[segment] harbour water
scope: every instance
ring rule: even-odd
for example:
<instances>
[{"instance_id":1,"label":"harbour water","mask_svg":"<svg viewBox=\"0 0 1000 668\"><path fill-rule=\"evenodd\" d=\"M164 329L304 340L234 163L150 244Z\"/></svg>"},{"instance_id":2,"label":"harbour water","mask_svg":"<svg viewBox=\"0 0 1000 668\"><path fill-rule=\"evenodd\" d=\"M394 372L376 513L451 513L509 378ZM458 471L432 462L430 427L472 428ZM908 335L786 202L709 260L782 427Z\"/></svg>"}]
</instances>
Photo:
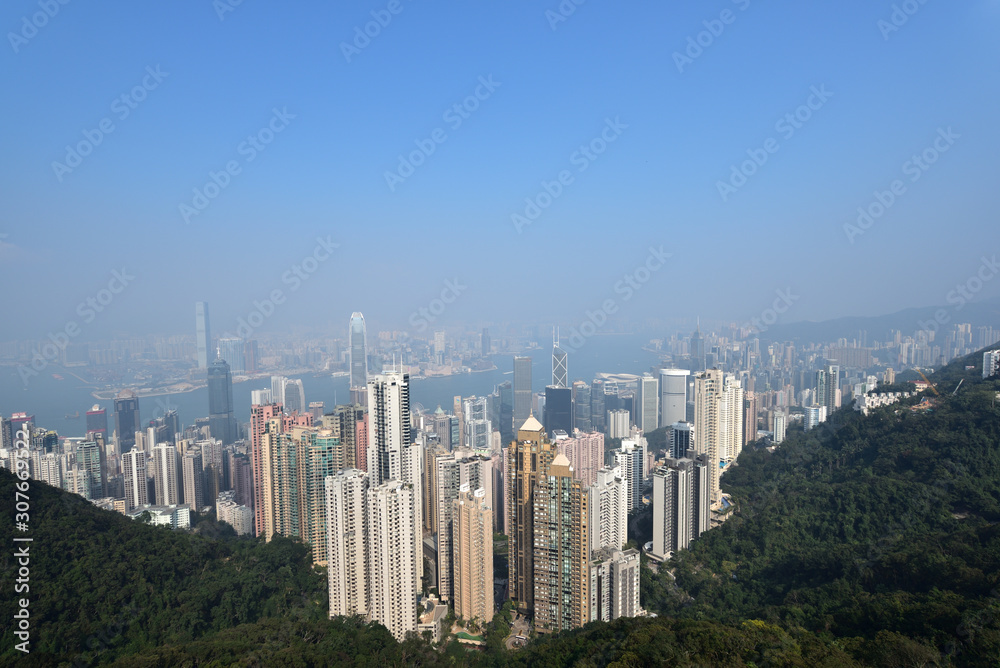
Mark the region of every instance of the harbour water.
<instances>
[{"instance_id":1,"label":"harbour water","mask_svg":"<svg viewBox=\"0 0 1000 668\"><path fill-rule=\"evenodd\" d=\"M36 425L55 430L62 436L83 436L86 428L85 414L96 402L108 411L109 429L115 429L112 400L95 400L91 394L94 388L75 375L74 370L52 366L23 383L15 367L0 367L0 414L9 417L14 411L36 415ZM641 373L656 367L659 356L641 349L649 341L637 335L620 335L599 335L587 340L580 350L569 353L569 379L591 381L597 373ZM496 370L431 378L416 378L411 381L411 403L432 412L438 405L450 412L454 396L488 395L499 383L512 380L512 355L494 355ZM168 410L177 410L183 424L192 424L196 418L208 416L207 388L202 388L189 392L139 398L142 424L162 415ZM307 402L323 401L327 408L349 401L347 376L333 377L329 374L307 374L295 377L302 379ZM244 422L249 420L251 390L270 387L269 377L234 383L233 395L237 421ZM551 349L546 347L526 352L533 359L532 378L534 391L539 392L551 381ZM79 412L79 418L70 417Z\"/></svg>"}]
</instances>

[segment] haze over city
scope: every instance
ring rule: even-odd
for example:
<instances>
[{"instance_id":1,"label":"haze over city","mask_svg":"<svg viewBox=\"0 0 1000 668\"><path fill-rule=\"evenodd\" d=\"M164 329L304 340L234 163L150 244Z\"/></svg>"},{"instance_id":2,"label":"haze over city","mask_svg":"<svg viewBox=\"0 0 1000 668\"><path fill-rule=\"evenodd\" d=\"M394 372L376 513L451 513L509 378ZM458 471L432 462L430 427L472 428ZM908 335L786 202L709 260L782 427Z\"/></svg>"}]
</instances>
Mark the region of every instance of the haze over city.
<instances>
[{"instance_id":1,"label":"haze over city","mask_svg":"<svg viewBox=\"0 0 1000 668\"><path fill-rule=\"evenodd\" d=\"M995 666L1000 652L1000 189L996 186L1000 148L1000 2L993 0L602 2L598 0L486 3L205 0L195 3L10 0L0 8L4 146L0 167L0 496L1 573L0 662L29 665L514 666Z\"/></svg>"},{"instance_id":2,"label":"haze over city","mask_svg":"<svg viewBox=\"0 0 1000 668\"><path fill-rule=\"evenodd\" d=\"M356 34L385 3L336 8L319 3L62 6L29 40L21 37L22 19L38 9L33 3L7 3L0 19L12 32L0 80L8 92L32 91L3 112L7 132L0 256L1 307L20 314L4 326L12 337L39 337L62 326L123 267L136 278L80 336L188 332L192 301L212 301L218 329L232 329L273 289L290 297L264 331L337 326L357 307L377 326L412 329L410 317L456 279L468 287L441 318L446 324L516 321L573 322L613 293L615 284L643 263L651 246L673 255L617 316L625 321L670 315L740 321L759 314L782 288L802 297L782 320L816 320L943 304L949 291L975 272L990 240L999 191L992 186L998 135L995 27L1000 9L995 2L927 3L895 30L892 3L847 2L829 6L744 1L685 5L584 3L564 17L558 7L481 4L455 7L405 1L368 42ZM725 200L718 185L771 138L778 149ZM897 179L906 191L858 237L845 231ZM526 227L512 223L565 169L573 181ZM293 294L287 273L313 254L319 238L339 245ZM106 120L114 127L74 169L54 166ZM197 196L233 160L240 172L200 211ZM408 173L399 163L428 139L434 148L400 183L386 175ZM903 166L936 143L948 149L927 170ZM579 151L603 134L612 138L600 154ZM257 146L246 139L281 126ZM978 297L999 294L991 282Z\"/></svg>"}]
</instances>

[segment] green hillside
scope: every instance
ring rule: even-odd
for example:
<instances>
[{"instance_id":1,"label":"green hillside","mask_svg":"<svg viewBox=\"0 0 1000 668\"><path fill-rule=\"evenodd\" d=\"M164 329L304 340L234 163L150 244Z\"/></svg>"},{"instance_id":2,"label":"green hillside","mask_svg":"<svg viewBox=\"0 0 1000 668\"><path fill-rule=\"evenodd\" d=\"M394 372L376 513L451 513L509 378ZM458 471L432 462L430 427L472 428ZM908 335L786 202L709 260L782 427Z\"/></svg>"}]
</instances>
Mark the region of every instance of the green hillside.
<instances>
[{"instance_id":1,"label":"green hillside","mask_svg":"<svg viewBox=\"0 0 1000 668\"><path fill-rule=\"evenodd\" d=\"M710 532L674 560L676 583L667 575L647 573L644 603L667 615L732 622L754 618L789 629L803 628L832 639L861 661L882 665L1000 665L1000 400L1000 381L982 381L979 364L967 371L981 353L937 371L931 378L939 394L927 390L928 402L919 407L922 396L874 412L866 418L848 408L835 413L829 422L810 432L794 431L776 452L746 451L721 485L737 502L739 512L720 528Z\"/></svg>"}]
</instances>

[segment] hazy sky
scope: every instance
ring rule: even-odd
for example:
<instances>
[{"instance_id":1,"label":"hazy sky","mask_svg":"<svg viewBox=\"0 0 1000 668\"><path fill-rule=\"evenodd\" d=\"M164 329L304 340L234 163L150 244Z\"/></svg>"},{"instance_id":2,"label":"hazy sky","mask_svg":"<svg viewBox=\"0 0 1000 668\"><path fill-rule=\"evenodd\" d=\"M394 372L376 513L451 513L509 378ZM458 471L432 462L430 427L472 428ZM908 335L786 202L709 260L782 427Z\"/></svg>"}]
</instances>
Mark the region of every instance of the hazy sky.
<instances>
[{"instance_id":1,"label":"hazy sky","mask_svg":"<svg viewBox=\"0 0 1000 668\"><path fill-rule=\"evenodd\" d=\"M259 1L52 3L12 0L0 7L3 157L0 161L0 304L5 316L0 338L39 338L76 320L85 339L121 330L193 333L195 300L210 301L215 333L231 330L275 289L284 299L260 330L273 331L299 323L334 322L343 337L351 311L362 310L371 325L413 328L411 317L457 278L458 294L441 322L529 319L574 323L612 299L619 319L672 313L743 320L759 314L786 288L797 297L785 321L880 313L939 303L999 250L997 156L1000 152L1000 1L919 3L879 1L809 2L583 2L532 2L265 2ZM893 203L859 235L844 229L878 199ZM93 316L80 303L113 295L101 292L124 267L126 286ZM632 297L621 280L648 262L652 270ZM525 198L548 206L519 230L511 215L534 216ZM732 169L755 156L764 165L748 165L746 182L731 181ZM978 297L1000 293L1000 280L986 281ZM908 161L926 151L937 162L919 167ZM650 247L671 257L651 261ZM413 154L417 167L399 166Z\"/></svg>"}]
</instances>

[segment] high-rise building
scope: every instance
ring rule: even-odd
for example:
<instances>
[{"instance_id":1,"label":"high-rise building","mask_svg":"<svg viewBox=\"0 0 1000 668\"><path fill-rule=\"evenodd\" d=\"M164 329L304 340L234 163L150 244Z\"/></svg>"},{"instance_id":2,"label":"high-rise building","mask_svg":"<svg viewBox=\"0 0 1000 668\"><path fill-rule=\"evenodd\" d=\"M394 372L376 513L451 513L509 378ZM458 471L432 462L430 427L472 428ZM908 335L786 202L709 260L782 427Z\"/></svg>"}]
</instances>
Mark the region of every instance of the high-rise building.
<instances>
[{"instance_id":1,"label":"high-rise building","mask_svg":"<svg viewBox=\"0 0 1000 668\"><path fill-rule=\"evenodd\" d=\"M243 339L235 338L220 338L218 341L218 357L225 360L233 374L244 374L246 369L245 356L245 345Z\"/></svg>"},{"instance_id":2,"label":"high-rise building","mask_svg":"<svg viewBox=\"0 0 1000 668\"><path fill-rule=\"evenodd\" d=\"M659 408L661 401L658 379L651 374L647 373L638 379L638 392L636 408L636 424L646 435L658 428Z\"/></svg>"},{"instance_id":3,"label":"high-rise building","mask_svg":"<svg viewBox=\"0 0 1000 668\"><path fill-rule=\"evenodd\" d=\"M623 440L619 449L613 451L615 466L620 468L622 477L626 480L626 495L628 512L641 507L643 503L643 493L645 474L646 446L644 438L640 440Z\"/></svg>"},{"instance_id":4,"label":"high-rise building","mask_svg":"<svg viewBox=\"0 0 1000 668\"><path fill-rule=\"evenodd\" d=\"M368 383L366 328L364 317L361 312L353 312L349 324L350 364L350 388L366 388Z\"/></svg>"},{"instance_id":5,"label":"high-rise building","mask_svg":"<svg viewBox=\"0 0 1000 668\"><path fill-rule=\"evenodd\" d=\"M329 614L331 618L337 616L367 616L369 608L369 581L368 474L357 469L343 469L325 480L327 511Z\"/></svg>"},{"instance_id":6,"label":"high-rise building","mask_svg":"<svg viewBox=\"0 0 1000 668\"><path fill-rule=\"evenodd\" d=\"M212 340L210 331L209 314L209 310L207 302L196 302L196 339L198 368L207 369L209 364L214 358L214 350L211 344Z\"/></svg>"},{"instance_id":7,"label":"high-rise building","mask_svg":"<svg viewBox=\"0 0 1000 668\"><path fill-rule=\"evenodd\" d=\"M130 450L135 444L135 432L140 429L139 401L134 391L127 388L118 394L114 401L116 437L119 445L118 452L124 453Z\"/></svg>"},{"instance_id":8,"label":"high-rise building","mask_svg":"<svg viewBox=\"0 0 1000 668\"><path fill-rule=\"evenodd\" d=\"M572 391L567 387L558 387L550 385L546 387L543 423L546 430L549 435L558 430L571 434L573 429L572 418Z\"/></svg>"},{"instance_id":9,"label":"high-rise building","mask_svg":"<svg viewBox=\"0 0 1000 668\"><path fill-rule=\"evenodd\" d=\"M997 374L1000 373L1000 349L983 352L983 367L982 372L983 380Z\"/></svg>"},{"instance_id":10,"label":"high-rise building","mask_svg":"<svg viewBox=\"0 0 1000 668\"><path fill-rule=\"evenodd\" d=\"M80 443L76 450L76 462L86 479L86 493L82 495L89 500L102 498L106 497L107 482L104 450L97 441L85 441Z\"/></svg>"},{"instance_id":11,"label":"high-rise building","mask_svg":"<svg viewBox=\"0 0 1000 668\"><path fill-rule=\"evenodd\" d=\"M552 361L552 380L551 385L558 388L568 388L568 360L566 351L559 347L558 333L555 333L553 342Z\"/></svg>"},{"instance_id":12,"label":"high-rise building","mask_svg":"<svg viewBox=\"0 0 1000 668\"><path fill-rule=\"evenodd\" d=\"M719 412L720 420L720 460L728 463L736 461L742 451L745 432L743 424L744 410L744 391L735 376L726 374L724 382L722 399Z\"/></svg>"},{"instance_id":13,"label":"high-rise building","mask_svg":"<svg viewBox=\"0 0 1000 668\"><path fill-rule=\"evenodd\" d=\"M677 551L688 547L692 541L708 530L710 519L710 481L708 456L699 454L695 460L686 458L676 459L668 458L666 464L653 474L653 541L652 557L661 560L667 559Z\"/></svg>"},{"instance_id":14,"label":"high-rise building","mask_svg":"<svg viewBox=\"0 0 1000 668\"><path fill-rule=\"evenodd\" d=\"M590 573L589 568L591 543L589 533L590 516L587 493L580 481L573 476L569 461L564 455L558 454L536 480L533 498L534 522L534 618L536 630L540 632L552 632L579 628L590 621Z\"/></svg>"},{"instance_id":15,"label":"high-rise building","mask_svg":"<svg viewBox=\"0 0 1000 668\"><path fill-rule=\"evenodd\" d=\"M87 433L99 433L105 436L106 440L110 436L108 433L107 411L96 404L86 413L86 423Z\"/></svg>"},{"instance_id":16,"label":"high-rise building","mask_svg":"<svg viewBox=\"0 0 1000 668\"><path fill-rule=\"evenodd\" d=\"M305 398L303 383L301 379L286 379L283 392L284 404L284 409L289 413L303 413L307 412L307 406Z\"/></svg>"},{"instance_id":17,"label":"high-rise building","mask_svg":"<svg viewBox=\"0 0 1000 668\"><path fill-rule=\"evenodd\" d=\"M245 370L247 374L257 373L259 369L259 358L258 341L250 339L244 342L244 352Z\"/></svg>"},{"instance_id":18,"label":"high-rise building","mask_svg":"<svg viewBox=\"0 0 1000 668\"><path fill-rule=\"evenodd\" d=\"M596 481L588 490L589 495L591 549L595 551L605 548L620 549L627 541L628 492L627 483L619 466L602 468L597 472Z\"/></svg>"},{"instance_id":19,"label":"high-rise building","mask_svg":"<svg viewBox=\"0 0 1000 668\"><path fill-rule=\"evenodd\" d=\"M660 427L667 426L686 420L687 396L687 387L690 371L683 369L660 369L660 414L658 423Z\"/></svg>"},{"instance_id":20,"label":"high-rise building","mask_svg":"<svg viewBox=\"0 0 1000 668\"><path fill-rule=\"evenodd\" d=\"M269 403L275 403L284 406L285 404L285 386L288 379L282 376L270 376L271 386L271 399Z\"/></svg>"},{"instance_id":21,"label":"high-rise building","mask_svg":"<svg viewBox=\"0 0 1000 668\"><path fill-rule=\"evenodd\" d=\"M518 429L516 440L508 447L506 481L508 489L508 500L507 509L509 533L509 597L517 602L519 611L530 614L534 611L535 583L534 554L534 493L537 480L545 474L557 451L545 435L544 428L532 415Z\"/></svg>"},{"instance_id":22,"label":"high-rise building","mask_svg":"<svg viewBox=\"0 0 1000 668\"><path fill-rule=\"evenodd\" d=\"M702 371L706 369L706 352L705 343L700 331L700 322L695 332L690 337L689 349L695 371Z\"/></svg>"},{"instance_id":23,"label":"high-rise building","mask_svg":"<svg viewBox=\"0 0 1000 668\"><path fill-rule=\"evenodd\" d=\"M490 441L492 430L492 425L489 419L488 402L487 397L471 397L461 401L462 425L464 432L464 439L465 447L479 451L485 451L490 449Z\"/></svg>"},{"instance_id":24,"label":"high-rise building","mask_svg":"<svg viewBox=\"0 0 1000 668\"><path fill-rule=\"evenodd\" d=\"M831 414L839 405L839 373L840 369L839 365L829 364L823 368L816 371L815 405L825 406L827 410L827 415Z\"/></svg>"},{"instance_id":25,"label":"high-rise building","mask_svg":"<svg viewBox=\"0 0 1000 668\"><path fill-rule=\"evenodd\" d=\"M324 427L330 428L339 439L341 460L338 464L339 469L357 468L363 471L367 470L367 416L364 408L361 404L337 405L332 413L323 416L322 420Z\"/></svg>"},{"instance_id":26,"label":"high-rise building","mask_svg":"<svg viewBox=\"0 0 1000 668\"><path fill-rule=\"evenodd\" d=\"M591 389L589 385L582 381L575 381L572 385L573 416L574 428L586 433L595 430L593 426L591 415Z\"/></svg>"},{"instance_id":27,"label":"high-rise building","mask_svg":"<svg viewBox=\"0 0 1000 668\"><path fill-rule=\"evenodd\" d=\"M202 462L202 453L195 451L189 451L184 455L182 464L183 472L184 503L189 506L192 511L198 512L207 506L204 491L204 470Z\"/></svg>"},{"instance_id":28,"label":"high-rise building","mask_svg":"<svg viewBox=\"0 0 1000 668\"><path fill-rule=\"evenodd\" d=\"M493 582L493 517L485 489L481 487L470 492L470 484L462 484L458 497L453 500L453 584L454 608L456 616L469 620L476 619L481 625L492 621L494 609Z\"/></svg>"},{"instance_id":29,"label":"high-rise building","mask_svg":"<svg viewBox=\"0 0 1000 668\"><path fill-rule=\"evenodd\" d=\"M728 436L722 433L722 413L724 409L724 376L721 370L711 369L695 376L695 417L694 421L695 433L695 449L697 453L706 455L710 463L710 498L713 505L721 503L721 493L719 489L719 465L727 451Z\"/></svg>"},{"instance_id":30,"label":"high-rise building","mask_svg":"<svg viewBox=\"0 0 1000 668\"><path fill-rule=\"evenodd\" d=\"M232 377L228 363L222 359L216 359L210 364L208 371L209 429L212 437L220 440L226 446L236 440L236 426L234 417L232 391Z\"/></svg>"},{"instance_id":31,"label":"high-rise building","mask_svg":"<svg viewBox=\"0 0 1000 668\"><path fill-rule=\"evenodd\" d=\"M167 506L182 503L181 497L183 490L179 480L180 475L177 457L177 449L173 444L161 443L152 447L152 457L151 457L156 501L155 506Z\"/></svg>"},{"instance_id":32,"label":"high-rise building","mask_svg":"<svg viewBox=\"0 0 1000 668\"><path fill-rule=\"evenodd\" d=\"M575 433L574 437L560 440L556 443L559 452L565 455L569 459L575 475L587 486L592 485L597 479L598 472L604 465L605 456L604 443L604 434L597 432L589 433Z\"/></svg>"},{"instance_id":33,"label":"high-rise building","mask_svg":"<svg viewBox=\"0 0 1000 668\"><path fill-rule=\"evenodd\" d=\"M743 430L742 445L743 447L757 440L758 415L759 407L759 397L755 392L751 391L744 392L743 407Z\"/></svg>"},{"instance_id":34,"label":"high-rise building","mask_svg":"<svg viewBox=\"0 0 1000 668\"><path fill-rule=\"evenodd\" d=\"M514 370L513 377L513 424L516 429L521 427L531 414L532 396L532 358L523 356L516 356L513 361Z\"/></svg>"},{"instance_id":35,"label":"high-rise building","mask_svg":"<svg viewBox=\"0 0 1000 668\"><path fill-rule=\"evenodd\" d=\"M689 456L688 451L694 448L694 425L689 422L681 421L672 424L670 430L668 438L668 456L675 459Z\"/></svg>"},{"instance_id":36,"label":"high-rise building","mask_svg":"<svg viewBox=\"0 0 1000 668\"><path fill-rule=\"evenodd\" d=\"M369 435L367 452L368 472L371 477L370 484L373 489L390 480L408 484L414 499L413 514L415 519L413 533L409 536L414 545L413 554L422 555L422 494L423 446L412 442L408 373L391 372L373 376L368 381ZM422 569L417 567L415 586L419 589ZM418 564L422 564L422 556L418 560Z\"/></svg>"},{"instance_id":37,"label":"high-rise building","mask_svg":"<svg viewBox=\"0 0 1000 668\"><path fill-rule=\"evenodd\" d=\"M436 530L438 554L438 590L443 600L450 600L453 595L454 504L463 486L473 489L483 489L487 499L492 496L493 478L493 463L489 457L473 455L469 450L447 453L437 453L432 457L436 471L433 480L436 488L426 496L433 498L435 504L434 511L437 516L433 524Z\"/></svg>"},{"instance_id":38,"label":"high-rise building","mask_svg":"<svg viewBox=\"0 0 1000 668\"><path fill-rule=\"evenodd\" d=\"M420 533L414 510L418 507L412 486L399 480L392 479L368 489L369 548L370 618L386 627L398 641L404 640L407 633L417 631L417 599L422 551L417 552L418 543L411 538Z\"/></svg>"},{"instance_id":39,"label":"high-rise building","mask_svg":"<svg viewBox=\"0 0 1000 668\"><path fill-rule=\"evenodd\" d=\"M490 355L492 350L490 334L488 328L484 327L482 331L481 338L481 353L484 358Z\"/></svg>"},{"instance_id":40,"label":"high-rise building","mask_svg":"<svg viewBox=\"0 0 1000 668\"><path fill-rule=\"evenodd\" d=\"M781 444L785 438L787 426L787 417L783 411L777 410L773 416L773 436L772 440L774 444Z\"/></svg>"},{"instance_id":41,"label":"high-rise building","mask_svg":"<svg viewBox=\"0 0 1000 668\"><path fill-rule=\"evenodd\" d=\"M608 433L610 438L626 438L630 435L631 431L630 412L626 409L616 409L607 411L607 417Z\"/></svg>"},{"instance_id":42,"label":"high-rise building","mask_svg":"<svg viewBox=\"0 0 1000 668\"><path fill-rule=\"evenodd\" d=\"M590 567L590 621L602 621L609 622L621 617L635 617L643 614L639 600L640 578L640 552L636 549L623 550L606 548L596 553Z\"/></svg>"},{"instance_id":43,"label":"high-rise building","mask_svg":"<svg viewBox=\"0 0 1000 668\"><path fill-rule=\"evenodd\" d=\"M496 387L493 394L496 408L494 412L493 428L499 430L501 437L501 443L508 443L514 438L513 421L513 387L511 381L506 381Z\"/></svg>"},{"instance_id":44,"label":"high-rise building","mask_svg":"<svg viewBox=\"0 0 1000 668\"><path fill-rule=\"evenodd\" d=\"M309 402L308 408L308 412L312 414L314 424L317 424L321 422L325 411L325 404L321 401Z\"/></svg>"},{"instance_id":45,"label":"high-rise building","mask_svg":"<svg viewBox=\"0 0 1000 668\"><path fill-rule=\"evenodd\" d=\"M261 437L262 489L259 499L264 518L263 534L268 541L276 534L288 537L297 537L310 545L314 564L326 565L327 555L325 479L336 472L335 463L340 443L331 430L308 426L292 426L286 429L283 423L284 418L275 417L269 420ZM311 421L311 415L305 414L305 418Z\"/></svg>"},{"instance_id":46,"label":"high-rise building","mask_svg":"<svg viewBox=\"0 0 1000 668\"><path fill-rule=\"evenodd\" d=\"M605 384L603 380L595 379L591 384L591 416L592 428L594 431L607 432L606 415L606 405Z\"/></svg>"}]
</instances>

